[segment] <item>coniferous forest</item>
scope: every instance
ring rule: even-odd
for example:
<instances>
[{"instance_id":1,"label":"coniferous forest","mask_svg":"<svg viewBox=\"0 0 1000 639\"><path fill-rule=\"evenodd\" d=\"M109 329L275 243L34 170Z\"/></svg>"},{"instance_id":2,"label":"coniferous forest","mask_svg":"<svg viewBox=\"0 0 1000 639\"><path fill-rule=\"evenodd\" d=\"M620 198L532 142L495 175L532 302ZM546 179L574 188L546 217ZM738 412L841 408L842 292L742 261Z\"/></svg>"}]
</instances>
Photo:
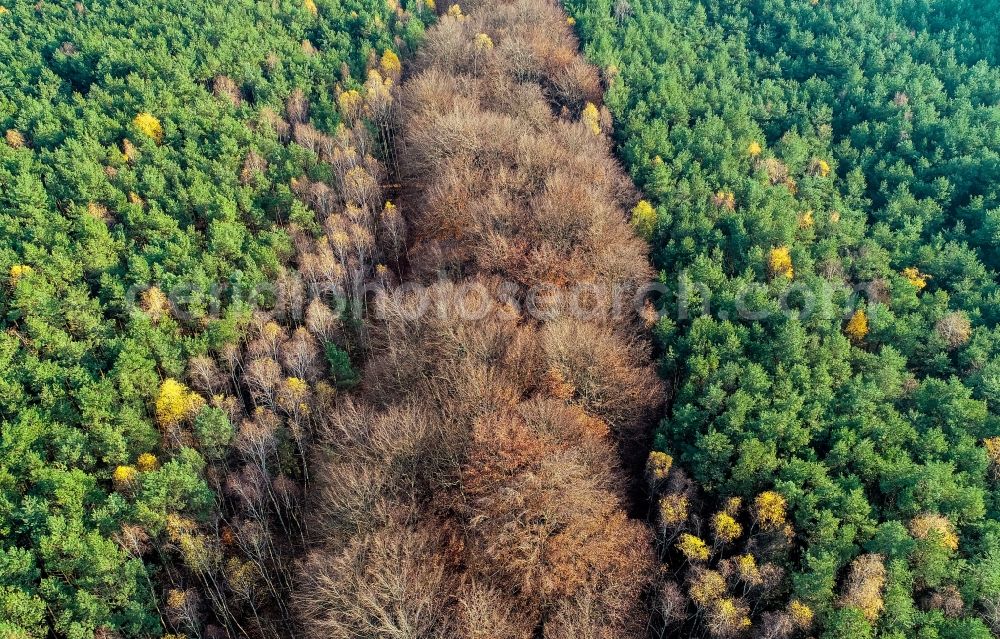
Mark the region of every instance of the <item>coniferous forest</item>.
<instances>
[{"instance_id":1,"label":"coniferous forest","mask_svg":"<svg viewBox=\"0 0 1000 639\"><path fill-rule=\"evenodd\" d=\"M0 639L988 639L1000 634L1000 3L993 0L457 0L170 0L152 5L123 0L0 0L0 560Z\"/></svg>"},{"instance_id":2,"label":"coniferous forest","mask_svg":"<svg viewBox=\"0 0 1000 639\"><path fill-rule=\"evenodd\" d=\"M731 599L751 610L730 631L772 637L793 636L796 611L766 612L789 601L808 606L823 637L986 637L1000 631L998 596L1000 380L1000 234L1000 76L995 3L880 1L867 3L779 0L728 3L583 0L569 3L588 54L604 71L620 157L656 212L648 234L654 266L685 312L666 314L656 327L660 373L670 385L670 403L656 431L655 449L670 455L684 477L655 488L657 532L664 539L696 535L713 548L708 558L680 570L691 585L717 579L718 589L663 613L681 635L718 632L709 620ZM760 548L776 575L730 577L732 555ZM743 534L728 542L721 513L734 516Z\"/></svg>"}]
</instances>

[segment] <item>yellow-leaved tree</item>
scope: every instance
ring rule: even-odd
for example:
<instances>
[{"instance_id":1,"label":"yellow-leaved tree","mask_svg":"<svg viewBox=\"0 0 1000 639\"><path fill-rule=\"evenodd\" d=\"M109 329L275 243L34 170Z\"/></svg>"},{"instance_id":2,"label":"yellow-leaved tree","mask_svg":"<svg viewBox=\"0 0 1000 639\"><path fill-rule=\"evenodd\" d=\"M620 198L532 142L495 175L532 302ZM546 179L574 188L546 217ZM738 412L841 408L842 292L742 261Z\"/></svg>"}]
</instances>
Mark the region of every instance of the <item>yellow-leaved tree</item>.
<instances>
[{"instance_id":1,"label":"yellow-leaved tree","mask_svg":"<svg viewBox=\"0 0 1000 639\"><path fill-rule=\"evenodd\" d=\"M170 309L170 304L169 300L163 291L154 285L141 294L141 307L146 314L155 325L165 316L169 315Z\"/></svg>"},{"instance_id":2,"label":"yellow-leaved tree","mask_svg":"<svg viewBox=\"0 0 1000 639\"><path fill-rule=\"evenodd\" d=\"M713 205L717 207L726 209L730 211L735 210L735 195L732 191L720 190L711 199Z\"/></svg>"},{"instance_id":3,"label":"yellow-leaved tree","mask_svg":"<svg viewBox=\"0 0 1000 639\"><path fill-rule=\"evenodd\" d=\"M162 382L155 404L157 422L162 427L172 427L194 417L205 403L203 398L183 384L172 378L168 378Z\"/></svg>"},{"instance_id":4,"label":"yellow-leaved tree","mask_svg":"<svg viewBox=\"0 0 1000 639\"><path fill-rule=\"evenodd\" d=\"M402 69L400 60L396 53L391 50L386 49L383 53L380 60L380 68L384 76L396 79L400 77Z\"/></svg>"},{"instance_id":5,"label":"yellow-leaved tree","mask_svg":"<svg viewBox=\"0 0 1000 639\"><path fill-rule=\"evenodd\" d=\"M917 290L921 290L927 286L927 280L931 277L922 273L915 267L908 267L902 270L903 277L907 279Z\"/></svg>"},{"instance_id":6,"label":"yellow-leaved tree","mask_svg":"<svg viewBox=\"0 0 1000 639\"><path fill-rule=\"evenodd\" d=\"M652 451L647 458L646 471L647 480L653 489L665 482L673 465L673 459L669 454L659 451Z\"/></svg>"},{"instance_id":7,"label":"yellow-leaved tree","mask_svg":"<svg viewBox=\"0 0 1000 639\"><path fill-rule=\"evenodd\" d=\"M813 227L815 222L814 215L812 210L806 210L800 217L798 221L800 229L807 229Z\"/></svg>"},{"instance_id":8,"label":"yellow-leaved tree","mask_svg":"<svg viewBox=\"0 0 1000 639\"><path fill-rule=\"evenodd\" d=\"M715 605L711 608L707 617L707 624L711 635L720 638L737 636L751 627L750 610L743 600L725 597L718 600Z\"/></svg>"},{"instance_id":9,"label":"yellow-leaved tree","mask_svg":"<svg viewBox=\"0 0 1000 639\"><path fill-rule=\"evenodd\" d=\"M825 159L815 158L810 162L810 170L813 175L820 177L828 177L831 172L831 168L829 164Z\"/></svg>"},{"instance_id":10,"label":"yellow-leaved tree","mask_svg":"<svg viewBox=\"0 0 1000 639\"><path fill-rule=\"evenodd\" d=\"M10 269L9 276L11 285L16 286L19 280L23 277L31 273L33 270L31 266L22 264L15 264Z\"/></svg>"},{"instance_id":11,"label":"yellow-leaved tree","mask_svg":"<svg viewBox=\"0 0 1000 639\"><path fill-rule=\"evenodd\" d=\"M748 585L753 586L759 585L763 580L761 571L754 556L748 553L736 557L734 561L736 572L740 580Z\"/></svg>"},{"instance_id":12,"label":"yellow-leaved tree","mask_svg":"<svg viewBox=\"0 0 1000 639\"><path fill-rule=\"evenodd\" d=\"M763 530L776 530L784 526L786 519L786 511L787 503L783 496L774 491L766 491L757 496L754 503L754 509L757 522Z\"/></svg>"},{"instance_id":13,"label":"yellow-leaved tree","mask_svg":"<svg viewBox=\"0 0 1000 639\"><path fill-rule=\"evenodd\" d=\"M161 123L158 118L147 112L142 112L135 116L133 122L136 128L142 133L148 137L152 138L158 144L162 143L164 133Z\"/></svg>"},{"instance_id":14,"label":"yellow-leaved tree","mask_svg":"<svg viewBox=\"0 0 1000 639\"><path fill-rule=\"evenodd\" d=\"M160 466L157 458L154 454L146 452L139 455L137 461L137 467L140 472L150 472L155 470Z\"/></svg>"},{"instance_id":15,"label":"yellow-leaved tree","mask_svg":"<svg viewBox=\"0 0 1000 639\"><path fill-rule=\"evenodd\" d=\"M712 570L702 570L696 569L691 580L689 590L689 594L697 606L702 607L708 607L715 603L726 591L726 583L724 578L719 572Z\"/></svg>"},{"instance_id":16,"label":"yellow-leaved tree","mask_svg":"<svg viewBox=\"0 0 1000 639\"><path fill-rule=\"evenodd\" d=\"M877 554L860 555L852 564L845 585L843 594L838 603L841 607L851 607L860 610L869 622L876 622L884 607L884 601L882 595L886 577L886 573L883 557Z\"/></svg>"},{"instance_id":17,"label":"yellow-leaved tree","mask_svg":"<svg viewBox=\"0 0 1000 639\"><path fill-rule=\"evenodd\" d=\"M860 309L852 315L845 328L845 334L855 342L861 342L869 332L869 325L867 315L863 309Z\"/></svg>"},{"instance_id":18,"label":"yellow-leaved tree","mask_svg":"<svg viewBox=\"0 0 1000 639\"><path fill-rule=\"evenodd\" d=\"M475 46L478 51L488 51L494 49L494 43L488 34L481 32L476 35L474 40Z\"/></svg>"},{"instance_id":19,"label":"yellow-leaved tree","mask_svg":"<svg viewBox=\"0 0 1000 639\"><path fill-rule=\"evenodd\" d=\"M600 117L600 113L597 107L592 102L587 102L581 114L581 120L595 136L601 134Z\"/></svg>"},{"instance_id":20,"label":"yellow-leaved tree","mask_svg":"<svg viewBox=\"0 0 1000 639\"><path fill-rule=\"evenodd\" d=\"M640 200L636 206L632 209L631 223L633 227L640 236L647 240L650 240L656 227L657 219L656 211L650 203L646 200Z\"/></svg>"},{"instance_id":21,"label":"yellow-leaved tree","mask_svg":"<svg viewBox=\"0 0 1000 639\"><path fill-rule=\"evenodd\" d=\"M721 510L713 516L711 520L711 526L717 541L726 544L731 543L741 536L742 532L742 526L729 514Z\"/></svg>"},{"instance_id":22,"label":"yellow-leaved tree","mask_svg":"<svg viewBox=\"0 0 1000 639\"><path fill-rule=\"evenodd\" d=\"M675 547L691 562L706 561L709 557L709 549L706 543L698 537L687 533L682 533Z\"/></svg>"},{"instance_id":23,"label":"yellow-leaved tree","mask_svg":"<svg viewBox=\"0 0 1000 639\"><path fill-rule=\"evenodd\" d=\"M23 135L15 129L8 129L5 134L5 140L10 147L17 149L23 147L25 141Z\"/></svg>"},{"instance_id":24,"label":"yellow-leaved tree","mask_svg":"<svg viewBox=\"0 0 1000 639\"><path fill-rule=\"evenodd\" d=\"M338 98L338 104L341 115L349 121L354 121L360 118L362 114L363 104L364 103L362 95L356 90L351 89L346 91L341 92Z\"/></svg>"},{"instance_id":25,"label":"yellow-leaved tree","mask_svg":"<svg viewBox=\"0 0 1000 639\"><path fill-rule=\"evenodd\" d=\"M806 630L812 625L814 617L813 610L808 606L797 599L793 599L788 606L788 612L794 626L801 630Z\"/></svg>"},{"instance_id":26,"label":"yellow-leaved tree","mask_svg":"<svg viewBox=\"0 0 1000 639\"><path fill-rule=\"evenodd\" d=\"M121 491L131 487L138 475L138 471L134 466L128 465L121 465L116 467L113 473L113 480L116 490Z\"/></svg>"},{"instance_id":27,"label":"yellow-leaved tree","mask_svg":"<svg viewBox=\"0 0 1000 639\"><path fill-rule=\"evenodd\" d=\"M682 494L672 493L662 497L659 502L659 512L661 523L665 528L675 528L686 521L688 514L688 498Z\"/></svg>"},{"instance_id":28,"label":"yellow-leaved tree","mask_svg":"<svg viewBox=\"0 0 1000 639\"><path fill-rule=\"evenodd\" d=\"M771 272L775 277L783 277L789 279L794 278L794 270L789 247L785 246L780 246L771 249L768 258L768 265Z\"/></svg>"}]
</instances>

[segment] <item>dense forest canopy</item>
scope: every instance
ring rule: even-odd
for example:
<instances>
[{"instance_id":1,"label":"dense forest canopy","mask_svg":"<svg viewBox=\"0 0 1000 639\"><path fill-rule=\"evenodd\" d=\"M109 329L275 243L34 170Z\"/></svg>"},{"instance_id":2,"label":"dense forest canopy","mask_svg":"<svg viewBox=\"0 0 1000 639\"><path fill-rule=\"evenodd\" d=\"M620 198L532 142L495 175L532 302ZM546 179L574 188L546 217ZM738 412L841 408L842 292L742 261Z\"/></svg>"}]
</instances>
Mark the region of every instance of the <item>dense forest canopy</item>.
<instances>
[{"instance_id":1,"label":"dense forest canopy","mask_svg":"<svg viewBox=\"0 0 1000 639\"><path fill-rule=\"evenodd\" d=\"M796 599L814 610L824 637L983 637L1000 630L1000 505L997 494L1000 411L1000 49L992 22L996 2L883 0L872 2L774 0L568 0L588 55L603 68L621 157L656 211L655 224L648 224L655 265L673 292L658 327L662 372L673 384L671 403L655 444L698 482L698 494L662 492L657 506L663 535L712 535L702 520L733 498L753 499L763 491L776 491L787 504L792 543L781 563L791 577L769 595L750 593L753 631L777 638L799 631L784 617L760 613L769 598ZM710 616L720 606L695 594L701 568L687 578L696 609ZM693 628L703 621L682 615L673 620L678 628ZM691 497L689 517L677 517L677 502Z\"/></svg>"},{"instance_id":2,"label":"dense forest canopy","mask_svg":"<svg viewBox=\"0 0 1000 639\"><path fill-rule=\"evenodd\" d=\"M193 602L198 587L209 590L215 573L191 568L192 557L215 557L195 526L221 536L219 511L226 511L220 480L239 412L216 375L201 398L186 387L191 362L239 343L253 326L251 308L273 304L273 287L296 252L295 233L315 232L320 219L295 190L299 178L334 181L316 146L344 120L341 96L377 93L368 69L399 77L396 50L413 45L423 30L420 4L413 15L379 0L311 0L282 2L177 0L141 4L129 0L53 1L7 1L0 11L0 203L0 325L0 635L7 637L145 637L188 626L187 618L206 608L225 626L227 603L208 597L203 607ZM351 377L345 353L330 341L326 350L345 380ZM265 470L298 479L302 471L286 460ZM283 389L299 392L311 375L288 373ZM249 563L228 564L229 576L250 575ZM251 597L242 622L251 628L250 608L268 606ZM297 334L291 346L311 345L310 337ZM265 325L272 342L286 340ZM233 598L240 588L230 583L225 596Z\"/></svg>"},{"instance_id":3,"label":"dense forest canopy","mask_svg":"<svg viewBox=\"0 0 1000 639\"><path fill-rule=\"evenodd\" d=\"M141 5L131 0L0 0L0 609L0 636L24 639L400 637L501 639L609 637L983 639L1000 634L1000 1L994 0L563 0L482 0L437 6L433 0L177 0ZM663 295L623 314L611 291L640 289L653 271ZM466 316L471 291L503 300L486 319ZM590 290L596 316L562 303L581 287ZM545 313L528 302L541 289Z\"/></svg>"}]
</instances>

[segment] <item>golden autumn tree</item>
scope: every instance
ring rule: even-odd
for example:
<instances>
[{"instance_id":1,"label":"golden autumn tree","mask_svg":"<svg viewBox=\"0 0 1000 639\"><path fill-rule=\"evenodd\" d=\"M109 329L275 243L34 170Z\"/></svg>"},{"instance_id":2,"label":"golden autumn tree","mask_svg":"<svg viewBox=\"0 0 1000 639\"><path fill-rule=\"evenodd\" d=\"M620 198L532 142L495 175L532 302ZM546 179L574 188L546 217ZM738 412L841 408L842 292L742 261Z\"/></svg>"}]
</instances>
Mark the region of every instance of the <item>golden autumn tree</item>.
<instances>
[{"instance_id":1,"label":"golden autumn tree","mask_svg":"<svg viewBox=\"0 0 1000 639\"><path fill-rule=\"evenodd\" d=\"M678 527L686 521L688 514L688 499L684 494L672 493L663 496L659 501L659 518L662 526L669 529Z\"/></svg>"},{"instance_id":2,"label":"golden autumn tree","mask_svg":"<svg viewBox=\"0 0 1000 639\"><path fill-rule=\"evenodd\" d=\"M776 530L784 526L786 522L786 513L787 503L784 497L774 491L766 491L757 496L754 502L754 513L758 524L763 530L770 531Z\"/></svg>"},{"instance_id":3,"label":"golden autumn tree","mask_svg":"<svg viewBox=\"0 0 1000 639\"><path fill-rule=\"evenodd\" d=\"M172 378L168 378L162 382L155 404L156 418L161 427L172 427L194 417L204 404L205 400L182 383Z\"/></svg>"},{"instance_id":4,"label":"golden autumn tree","mask_svg":"<svg viewBox=\"0 0 1000 639\"><path fill-rule=\"evenodd\" d=\"M341 92L338 98L338 105L341 115L349 121L353 121L358 119L362 115L364 100L360 93L356 89L352 89Z\"/></svg>"},{"instance_id":5,"label":"golden autumn tree","mask_svg":"<svg viewBox=\"0 0 1000 639\"><path fill-rule=\"evenodd\" d=\"M133 123L138 130L143 134L153 139L158 144L162 143L164 135L163 129L160 120L148 112L141 112L134 117Z\"/></svg>"},{"instance_id":6,"label":"golden autumn tree","mask_svg":"<svg viewBox=\"0 0 1000 639\"><path fill-rule=\"evenodd\" d=\"M119 465L114 470L112 479L116 490L121 491L126 490L132 486L137 478L139 473L135 467L130 465Z\"/></svg>"},{"instance_id":7,"label":"golden autumn tree","mask_svg":"<svg viewBox=\"0 0 1000 639\"><path fill-rule=\"evenodd\" d=\"M696 536L684 532L680 537L676 547L689 561L696 562L704 561L708 560L710 554L708 546L703 540Z\"/></svg>"},{"instance_id":8,"label":"golden autumn tree","mask_svg":"<svg viewBox=\"0 0 1000 639\"><path fill-rule=\"evenodd\" d=\"M33 268L31 266L23 264L15 264L10 268L9 275L10 282L12 286L16 286L19 281L25 276L33 272Z\"/></svg>"},{"instance_id":9,"label":"golden autumn tree","mask_svg":"<svg viewBox=\"0 0 1000 639\"><path fill-rule=\"evenodd\" d=\"M380 59L379 67L383 75L395 80L400 77L402 70L401 61L396 53L389 49L385 49Z\"/></svg>"},{"instance_id":10,"label":"golden autumn tree","mask_svg":"<svg viewBox=\"0 0 1000 639\"><path fill-rule=\"evenodd\" d=\"M726 580L718 571L697 568L690 574L689 595L696 605L705 608L710 606L726 593Z\"/></svg>"},{"instance_id":11,"label":"golden autumn tree","mask_svg":"<svg viewBox=\"0 0 1000 639\"><path fill-rule=\"evenodd\" d=\"M814 214L812 210L807 210L800 216L798 222L799 228L805 230L813 227L815 222L814 218Z\"/></svg>"},{"instance_id":12,"label":"golden autumn tree","mask_svg":"<svg viewBox=\"0 0 1000 639\"><path fill-rule=\"evenodd\" d=\"M863 341L869 330L869 324L867 314L863 309L859 309L852 315L845 328L845 334L853 341L857 343Z\"/></svg>"},{"instance_id":13,"label":"golden autumn tree","mask_svg":"<svg viewBox=\"0 0 1000 639\"><path fill-rule=\"evenodd\" d=\"M595 136L601 134L600 117L600 113L596 106L591 102L587 102L581 114L581 120L585 125Z\"/></svg>"},{"instance_id":14,"label":"golden autumn tree","mask_svg":"<svg viewBox=\"0 0 1000 639\"><path fill-rule=\"evenodd\" d=\"M797 599L793 599L788 606L788 612L793 624L797 629L805 631L811 627L814 619L814 613L811 608Z\"/></svg>"},{"instance_id":15,"label":"golden autumn tree","mask_svg":"<svg viewBox=\"0 0 1000 639\"><path fill-rule=\"evenodd\" d=\"M142 309L155 325L165 316L169 315L171 306L170 301L164 292L156 286L152 286L141 294L140 301Z\"/></svg>"},{"instance_id":16,"label":"golden autumn tree","mask_svg":"<svg viewBox=\"0 0 1000 639\"><path fill-rule=\"evenodd\" d=\"M126 162L131 162L135 160L138 155L138 151L133 142L127 138L122 141L122 146L121 153Z\"/></svg>"},{"instance_id":17,"label":"golden autumn tree","mask_svg":"<svg viewBox=\"0 0 1000 639\"><path fill-rule=\"evenodd\" d=\"M652 451L647 458L646 469L646 476L648 484L654 491L665 482L668 477L673 464L673 459L669 454L659 451Z\"/></svg>"},{"instance_id":18,"label":"golden autumn tree","mask_svg":"<svg viewBox=\"0 0 1000 639\"><path fill-rule=\"evenodd\" d=\"M488 34L481 32L475 36L474 43L477 51L488 51L494 49L494 43Z\"/></svg>"},{"instance_id":19,"label":"golden autumn tree","mask_svg":"<svg viewBox=\"0 0 1000 639\"><path fill-rule=\"evenodd\" d=\"M651 240L657 224L657 215L655 209L648 201L643 199L633 208L631 218L631 223L633 227L640 236L647 240Z\"/></svg>"},{"instance_id":20,"label":"golden autumn tree","mask_svg":"<svg viewBox=\"0 0 1000 639\"><path fill-rule=\"evenodd\" d=\"M919 291L926 287L931 276L922 273L915 267L908 267L902 270L903 277L913 286Z\"/></svg>"},{"instance_id":21,"label":"golden autumn tree","mask_svg":"<svg viewBox=\"0 0 1000 639\"><path fill-rule=\"evenodd\" d=\"M735 200L735 195L733 192L724 190L719 190L711 199L713 206L731 211L735 210L736 205Z\"/></svg>"},{"instance_id":22,"label":"golden autumn tree","mask_svg":"<svg viewBox=\"0 0 1000 639\"><path fill-rule=\"evenodd\" d=\"M756 559L753 555L748 553L737 556L733 561L738 579L749 586L755 586L760 584L763 580L761 569L758 565Z\"/></svg>"},{"instance_id":23,"label":"golden autumn tree","mask_svg":"<svg viewBox=\"0 0 1000 639\"><path fill-rule=\"evenodd\" d=\"M829 164L826 160L819 158L814 158L810 163L810 171L814 176L826 178L831 174L831 168Z\"/></svg>"},{"instance_id":24,"label":"golden autumn tree","mask_svg":"<svg viewBox=\"0 0 1000 639\"><path fill-rule=\"evenodd\" d=\"M866 554L858 557L852 562L848 576L844 586L843 594L838 603L841 607L851 607L860 610L869 622L875 622L884 608L883 591L886 578L886 573L883 557L877 554Z\"/></svg>"},{"instance_id":25,"label":"golden autumn tree","mask_svg":"<svg viewBox=\"0 0 1000 639\"><path fill-rule=\"evenodd\" d=\"M740 537L742 533L742 527L731 515L724 511L720 511L711 517L711 526L716 539L720 543L727 544L731 543Z\"/></svg>"},{"instance_id":26,"label":"golden autumn tree","mask_svg":"<svg viewBox=\"0 0 1000 639\"><path fill-rule=\"evenodd\" d=\"M773 276L786 278L790 280L794 278L794 270L789 247L785 246L780 246L771 249L768 255L768 266Z\"/></svg>"},{"instance_id":27,"label":"golden autumn tree","mask_svg":"<svg viewBox=\"0 0 1000 639\"><path fill-rule=\"evenodd\" d=\"M707 618L707 626L711 635L723 639L740 635L751 627L751 621L749 617L750 609L743 600L730 597L722 597L710 608Z\"/></svg>"},{"instance_id":28,"label":"golden autumn tree","mask_svg":"<svg viewBox=\"0 0 1000 639\"><path fill-rule=\"evenodd\" d=\"M154 454L146 452L148 453L143 453L138 456L136 465L138 470L141 472L150 472L155 470L160 466L157 458Z\"/></svg>"},{"instance_id":29,"label":"golden autumn tree","mask_svg":"<svg viewBox=\"0 0 1000 639\"><path fill-rule=\"evenodd\" d=\"M310 410L309 397L310 391L308 383L297 377L289 377L279 383L276 398L277 406L283 410L293 421L293 431L297 430L300 425L299 420L308 415Z\"/></svg>"}]
</instances>

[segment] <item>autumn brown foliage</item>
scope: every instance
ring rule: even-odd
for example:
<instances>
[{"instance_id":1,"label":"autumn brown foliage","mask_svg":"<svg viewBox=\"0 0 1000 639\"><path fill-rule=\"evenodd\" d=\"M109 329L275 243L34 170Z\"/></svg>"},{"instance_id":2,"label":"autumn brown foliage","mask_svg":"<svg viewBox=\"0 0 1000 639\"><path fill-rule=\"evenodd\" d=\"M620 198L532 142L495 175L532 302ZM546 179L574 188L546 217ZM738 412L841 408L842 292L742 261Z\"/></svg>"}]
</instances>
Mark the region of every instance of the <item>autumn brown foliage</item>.
<instances>
[{"instance_id":1,"label":"autumn brown foliage","mask_svg":"<svg viewBox=\"0 0 1000 639\"><path fill-rule=\"evenodd\" d=\"M544 282L562 286L590 281L634 291L649 275L644 244L623 221L622 205L631 205L631 184L608 155L605 143L574 117L562 117L550 107L559 105L578 115L583 106L563 95L580 93L585 101L599 101L600 85L569 70L583 64L561 11L553 5L517 2L490 6L461 20L444 20L430 34L416 62L418 74L409 80L403 96L404 183L417 186L406 200L418 238L412 253L415 272L426 275L444 270L462 276L471 272L500 274L528 286ZM495 34L496 47L473 56L475 33Z\"/></svg>"},{"instance_id":2,"label":"autumn brown foliage","mask_svg":"<svg viewBox=\"0 0 1000 639\"><path fill-rule=\"evenodd\" d=\"M641 321L629 297L649 276L645 246L626 222L636 197L627 178L610 156L606 140L580 119L587 104L599 104L602 90L596 71L582 60L564 14L555 4L521 1L462 7L431 28L399 96L398 161L405 193L400 208L410 231L405 275L422 285L409 290L381 288L368 299L367 339L370 353L359 393L325 418L311 467L315 548L298 577L298 611L309 634L316 637L639 637L646 627L656 559L648 526L629 516L631 472L645 456L649 423L663 394L649 361L649 344L640 337ZM304 251L350 271L337 252L338 229L328 229L332 251ZM322 208L325 195L297 184L303 198ZM371 243L381 245L394 224L373 226ZM332 269L307 266L304 278L313 282ZM367 201L361 183L349 200Z\"/></svg>"}]
</instances>

